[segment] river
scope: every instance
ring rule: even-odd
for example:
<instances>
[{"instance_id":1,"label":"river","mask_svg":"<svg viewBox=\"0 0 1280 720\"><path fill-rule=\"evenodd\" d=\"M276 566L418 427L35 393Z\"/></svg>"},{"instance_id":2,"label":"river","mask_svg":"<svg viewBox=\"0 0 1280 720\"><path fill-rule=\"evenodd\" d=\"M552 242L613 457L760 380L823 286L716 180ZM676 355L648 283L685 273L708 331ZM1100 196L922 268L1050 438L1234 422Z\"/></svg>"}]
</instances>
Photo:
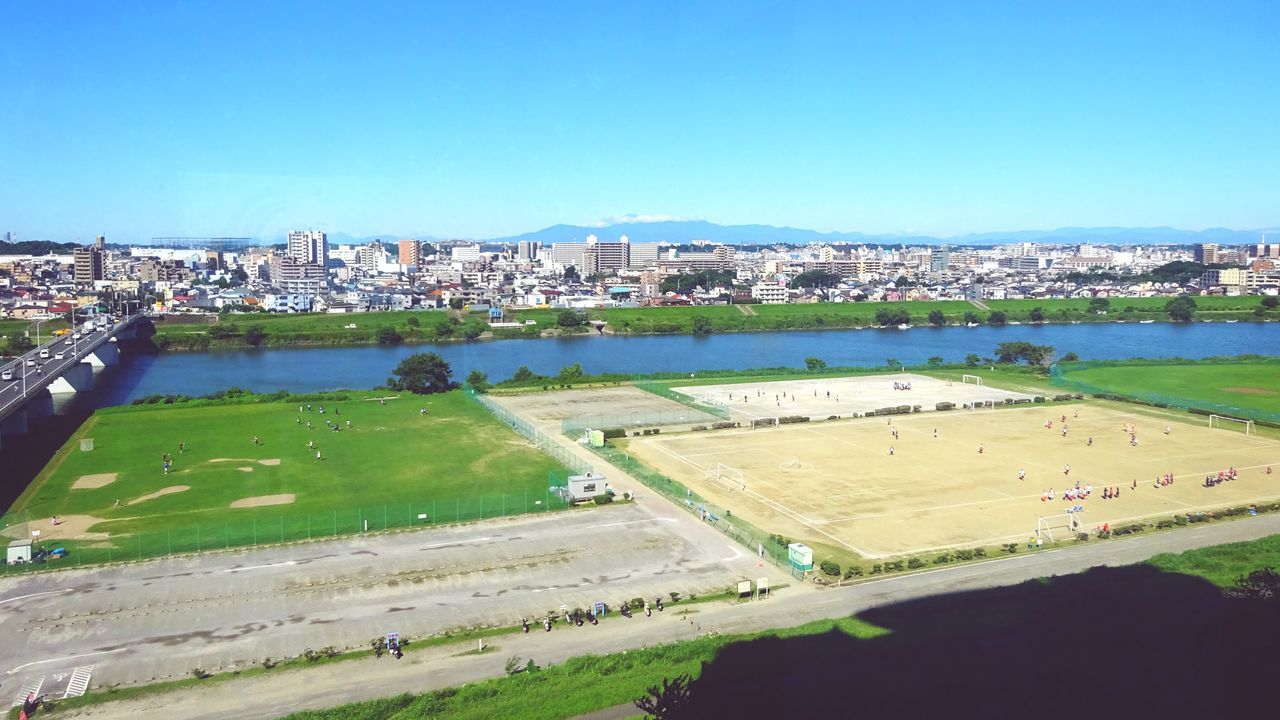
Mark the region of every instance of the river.
<instances>
[{"instance_id":1,"label":"river","mask_svg":"<svg viewBox=\"0 0 1280 720\"><path fill-rule=\"evenodd\" d=\"M520 365L551 376L564 366L578 362L587 373L635 373L790 366L803 368L806 357L819 357L832 366L880 366L890 357L907 364L922 364L935 355L947 362L961 362L969 352L990 357L999 343L1018 340L1056 347L1060 355L1070 351L1085 359L1121 359L1137 357L1201 356L1280 353L1280 323L1130 324L1107 323L1028 325L1002 327L881 329L654 336L580 336L552 339L487 341L430 345L228 350L199 353L164 353L156 355L122 355L122 364L98 374L96 391L58 400L56 417L36 421L32 433L22 438L5 438L0 455L0 503L7 506L81 421L98 407L120 404L151 394L204 395L234 386L265 392L281 389L299 391L373 387L384 383L399 360L415 352L435 351L450 364L458 381L477 368L495 382L511 376Z\"/></svg>"}]
</instances>

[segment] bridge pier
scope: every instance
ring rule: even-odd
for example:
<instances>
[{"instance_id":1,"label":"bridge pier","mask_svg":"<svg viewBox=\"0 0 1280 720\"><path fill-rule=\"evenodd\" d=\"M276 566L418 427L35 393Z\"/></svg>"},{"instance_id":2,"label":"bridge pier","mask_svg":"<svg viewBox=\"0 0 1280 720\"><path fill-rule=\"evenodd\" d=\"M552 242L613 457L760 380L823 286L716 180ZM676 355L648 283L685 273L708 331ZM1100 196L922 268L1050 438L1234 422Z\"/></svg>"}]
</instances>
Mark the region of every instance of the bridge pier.
<instances>
[{"instance_id":1,"label":"bridge pier","mask_svg":"<svg viewBox=\"0 0 1280 720\"><path fill-rule=\"evenodd\" d=\"M67 369L47 387L48 391L54 394L60 394L91 391L94 387L93 367L88 362L82 362L72 367Z\"/></svg>"},{"instance_id":2,"label":"bridge pier","mask_svg":"<svg viewBox=\"0 0 1280 720\"><path fill-rule=\"evenodd\" d=\"M83 361L95 367L103 367L114 366L119 363L119 352L118 345L109 341L103 343L85 357Z\"/></svg>"}]
</instances>

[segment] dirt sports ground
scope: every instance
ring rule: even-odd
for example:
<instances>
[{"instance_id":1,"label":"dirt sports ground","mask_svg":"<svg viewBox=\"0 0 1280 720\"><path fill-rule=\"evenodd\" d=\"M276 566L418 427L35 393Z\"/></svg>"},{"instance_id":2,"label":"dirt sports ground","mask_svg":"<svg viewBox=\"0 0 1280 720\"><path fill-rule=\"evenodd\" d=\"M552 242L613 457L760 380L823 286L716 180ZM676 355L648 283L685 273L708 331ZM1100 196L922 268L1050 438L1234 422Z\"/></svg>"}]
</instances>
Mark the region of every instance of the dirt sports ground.
<instances>
[{"instance_id":1,"label":"dirt sports ground","mask_svg":"<svg viewBox=\"0 0 1280 720\"><path fill-rule=\"evenodd\" d=\"M693 432L629 439L626 447L633 456L706 495L761 528L803 540L843 547L870 559L939 549L1028 540L1037 530L1039 516L1051 517L1055 538L1069 537L1065 512L1080 505L1080 529L1280 498L1280 442L1234 429L1209 429L1206 417L1151 413L1115 403L1079 402L890 416L807 423L757 429ZM866 396L911 397L911 403L931 407L957 390L938 381L911 375L912 391L892 391L896 375L840 379L841 398L855 396L849 386L863 383ZM734 392L783 392L803 394L795 382L740 384ZM1230 467L1240 472L1237 480L1203 488L1204 476ZM1088 499L1064 501L1062 491L1077 484L1093 486ZM1174 484L1156 487L1156 477L1170 472ZM1117 499L1102 498L1105 486L1121 488ZM1136 425L1136 447L1124 426ZM690 394L706 394L708 386L687 389ZM1003 396L997 389L987 387L984 395ZM1064 413L1069 433L1061 433ZM1052 488L1054 500L1041 499Z\"/></svg>"}]
</instances>

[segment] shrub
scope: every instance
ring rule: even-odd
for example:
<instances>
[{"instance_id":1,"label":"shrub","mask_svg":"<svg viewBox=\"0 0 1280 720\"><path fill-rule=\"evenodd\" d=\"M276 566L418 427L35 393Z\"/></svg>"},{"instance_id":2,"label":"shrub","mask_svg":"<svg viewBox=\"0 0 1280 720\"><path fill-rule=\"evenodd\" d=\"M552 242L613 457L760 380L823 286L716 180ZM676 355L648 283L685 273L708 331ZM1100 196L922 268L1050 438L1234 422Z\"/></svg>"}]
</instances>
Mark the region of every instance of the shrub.
<instances>
[{"instance_id":1,"label":"shrub","mask_svg":"<svg viewBox=\"0 0 1280 720\"><path fill-rule=\"evenodd\" d=\"M1034 396L1032 401L1035 403L1046 403L1046 396Z\"/></svg>"},{"instance_id":2,"label":"shrub","mask_svg":"<svg viewBox=\"0 0 1280 720\"><path fill-rule=\"evenodd\" d=\"M602 430L602 434L605 439L613 439L626 437L626 428L610 428Z\"/></svg>"},{"instance_id":3,"label":"shrub","mask_svg":"<svg viewBox=\"0 0 1280 720\"><path fill-rule=\"evenodd\" d=\"M941 411L949 411L954 409L955 404L951 402L938 402L936 405L936 410Z\"/></svg>"},{"instance_id":4,"label":"shrub","mask_svg":"<svg viewBox=\"0 0 1280 720\"><path fill-rule=\"evenodd\" d=\"M728 421L723 421L711 424L712 429L727 429L736 427L740 426L738 422Z\"/></svg>"},{"instance_id":5,"label":"shrub","mask_svg":"<svg viewBox=\"0 0 1280 720\"><path fill-rule=\"evenodd\" d=\"M596 505L603 505L607 504L612 503L614 499L613 496L606 493L594 497L593 500Z\"/></svg>"},{"instance_id":6,"label":"shrub","mask_svg":"<svg viewBox=\"0 0 1280 720\"><path fill-rule=\"evenodd\" d=\"M942 553L934 558L933 563L937 565L950 563L953 559L951 553Z\"/></svg>"},{"instance_id":7,"label":"shrub","mask_svg":"<svg viewBox=\"0 0 1280 720\"><path fill-rule=\"evenodd\" d=\"M913 557L908 560L907 565L907 569L916 569L924 567L925 563L920 558Z\"/></svg>"},{"instance_id":8,"label":"shrub","mask_svg":"<svg viewBox=\"0 0 1280 720\"><path fill-rule=\"evenodd\" d=\"M975 548L972 555L976 558L986 558L986 552L984 548Z\"/></svg>"},{"instance_id":9,"label":"shrub","mask_svg":"<svg viewBox=\"0 0 1280 720\"><path fill-rule=\"evenodd\" d=\"M820 563L819 567L824 574L831 576L839 576L841 573L841 569L838 563L829 560L825 560Z\"/></svg>"},{"instance_id":10,"label":"shrub","mask_svg":"<svg viewBox=\"0 0 1280 720\"><path fill-rule=\"evenodd\" d=\"M851 566L846 569L844 575L844 579L848 579L854 577L859 577L863 576L863 572L860 566Z\"/></svg>"},{"instance_id":11,"label":"shrub","mask_svg":"<svg viewBox=\"0 0 1280 720\"><path fill-rule=\"evenodd\" d=\"M704 431L708 430L708 427L704 425L696 425L691 428L692 431Z\"/></svg>"},{"instance_id":12,"label":"shrub","mask_svg":"<svg viewBox=\"0 0 1280 720\"><path fill-rule=\"evenodd\" d=\"M870 574L873 575L877 575L882 573L883 569L881 564L873 564Z\"/></svg>"},{"instance_id":13,"label":"shrub","mask_svg":"<svg viewBox=\"0 0 1280 720\"><path fill-rule=\"evenodd\" d=\"M809 422L810 418L807 416L786 416L778 419L779 424L788 424Z\"/></svg>"}]
</instances>

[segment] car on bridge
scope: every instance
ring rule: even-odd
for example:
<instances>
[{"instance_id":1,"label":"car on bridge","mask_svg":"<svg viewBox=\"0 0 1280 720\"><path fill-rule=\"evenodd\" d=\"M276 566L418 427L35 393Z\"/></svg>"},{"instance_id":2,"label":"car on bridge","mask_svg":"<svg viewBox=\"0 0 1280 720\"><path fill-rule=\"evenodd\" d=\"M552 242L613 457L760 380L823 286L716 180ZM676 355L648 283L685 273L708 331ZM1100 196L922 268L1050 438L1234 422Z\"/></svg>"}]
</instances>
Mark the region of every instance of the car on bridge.
<instances>
[{"instance_id":1,"label":"car on bridge","mask_svg":"<svg viewBox=\"0 0 1280 720\"><path fill-rule=\"evenodd\" d=\"M2 371L0 371L0 379L7 381L13 381L15 378L15 372L13 367L7 367Z\"/></svg>"},{"instance_id":2,"label":"car on bridge","mask_svg":"<svg viewBox=\"0 0 1280 720\"><path fill-rule=\"evenodd\" d=\"M61 360L65 358L65 351L59 351L54 355L54 359L59 360Z\"/></svg>"}]
</instances>

